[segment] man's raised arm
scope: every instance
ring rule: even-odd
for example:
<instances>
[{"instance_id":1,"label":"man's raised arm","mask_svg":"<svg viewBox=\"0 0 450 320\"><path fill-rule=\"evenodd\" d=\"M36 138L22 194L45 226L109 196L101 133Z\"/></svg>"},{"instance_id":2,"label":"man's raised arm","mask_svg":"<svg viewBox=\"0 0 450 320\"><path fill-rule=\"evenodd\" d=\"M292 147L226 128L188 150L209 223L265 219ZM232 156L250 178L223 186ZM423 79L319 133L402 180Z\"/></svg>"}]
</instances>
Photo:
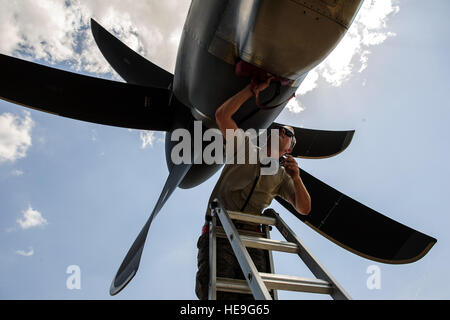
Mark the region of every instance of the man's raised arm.
<instances>
[{"instance_id":1,"label":"man's raised arm","mask_svg":"<svg viewBox=\"0 0 450 320\"><path fill-rule=\"evenodd\" d=\"M225 138L227 137L226 132L227 129L231 129L235 130L239 129L236 123L232 118L232 117L246 101L254 95L262 91L268 87L273 77L271 77L265 82L260 84L256 84L252 83L248 85L243 89L223 103L216 111L215 116L217 125Z\"/></svg>"}]
</instances>

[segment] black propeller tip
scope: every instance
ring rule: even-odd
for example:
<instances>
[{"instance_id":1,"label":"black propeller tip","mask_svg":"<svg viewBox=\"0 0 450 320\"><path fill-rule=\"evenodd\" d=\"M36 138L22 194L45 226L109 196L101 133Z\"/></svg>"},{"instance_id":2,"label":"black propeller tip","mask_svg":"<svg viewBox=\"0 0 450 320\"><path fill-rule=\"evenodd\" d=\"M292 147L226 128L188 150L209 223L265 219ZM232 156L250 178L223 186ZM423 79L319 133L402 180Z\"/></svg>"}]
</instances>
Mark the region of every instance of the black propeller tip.
<instances>
[{"instance_id":1,"label":"black propeller tip","mask_svg":"<svg viewBox=\"0 0 450 320\"><path fill-rule=\"evenodd\" d=\"M118 284L116 284L117 278L117 277L113 279L112 284L111 282L110 290L109 292L111 296L114 296L121 292L128 284L134 277L136 275L136 271L133 271L125 281Z\"/></svg>"},{"instance_id":2,"label":"black propeller tip","mask_svg":"<svg viewBox=\"0 0 450 320\"><path fill-rule=\"evenodd\" d=\"M348 149L347 148L350 144L354 136L355 132L355 130L352 130L348 131L343 143L342 148L342 150Z\"/></svg>"}]
</instances>

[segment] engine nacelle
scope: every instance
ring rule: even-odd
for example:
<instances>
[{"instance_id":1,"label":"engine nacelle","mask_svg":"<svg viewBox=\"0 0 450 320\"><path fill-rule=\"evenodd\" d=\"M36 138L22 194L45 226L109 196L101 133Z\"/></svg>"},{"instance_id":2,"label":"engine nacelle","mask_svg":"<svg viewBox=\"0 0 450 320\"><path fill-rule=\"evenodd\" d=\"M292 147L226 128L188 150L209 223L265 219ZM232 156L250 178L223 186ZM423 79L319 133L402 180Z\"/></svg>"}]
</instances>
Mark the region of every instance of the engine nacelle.
<instances>
[{"instance_id":1,"label":"engine nacelle","mask_svg":"<svg viewBox=\"0 0 450 320\"><path fill-rule=\"evenodd\" d=\"M261 94L261 101L266 101L271 97L276 97L270 105L279 107L261 112L252 99L246 102L233 117L242 129L250 128L265 129L276 119L309 71L325 59L341 40L360 8L363 0L207 0L193 0L186 20L181 39L177 58L173 88L174 93L178 100L190 108L195 119L203 121L206 126L215 127L215 112L220 105L250 82L249 79L235 76L235 64L240 59L275 75L290 79L290 83L281 87L279 93L275 95L275 85L271 86Z\"/></svg>"},{"instance_id":2,"label":"engine nacelle","mask_svg":"<svg viewBox=\"0 0 450 320\"><path fill-rule=\"evenodd\" d=\"M289 79L296 80L319 64L336 46L345 34L359 9L363 0L249 0L229 0L209 45L209 52L233 65L238 57L239 58L270 72Z\"/></svg>"}]
</instances>

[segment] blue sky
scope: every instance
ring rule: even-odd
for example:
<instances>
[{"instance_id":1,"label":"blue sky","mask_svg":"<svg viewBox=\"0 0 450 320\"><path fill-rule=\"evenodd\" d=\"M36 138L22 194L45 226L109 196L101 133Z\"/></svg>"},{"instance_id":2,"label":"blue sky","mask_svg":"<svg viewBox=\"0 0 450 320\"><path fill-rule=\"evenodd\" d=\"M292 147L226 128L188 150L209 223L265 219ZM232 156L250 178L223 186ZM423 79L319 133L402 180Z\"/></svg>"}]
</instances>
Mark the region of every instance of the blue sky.
<instances>
[{"instance_id":1,"label":"blue sky","mask_svg":"<svg viewBox=\"0 0 450 320\"><path fill-rule=\"evenodd\" d=\"M195 189L176 191L152 224L138 274L122 293L112 298L108 294L110 284L124 256L151 212L168 174L161 133L150 134L152 144L144 147L140 131L96 125L42 113L0 101L0 299L7 299L195 299L196 242L201 230L207 200L219 174ZM396 9L387 14L369 1L370 7L340 54L316 69L317 76L304 85L312 90L298 94L299 100L283 112L276 121L308 128L337 130L356 129L354 140L345 152L331 159L298 161L301 167L332 186L372 208L398 221L439 239L432 250L420 261L406 265L389 265L372 262L347 252L319 235L274 203L274 207L344 288L356 299L448 299L449 236L447 230L450 223L447 201L450 179L448 138L450 133L447 122L450 117L448 98L449 82L448 40L450 30L446 14L450 8L448 1L429 1L408 0L391 2ZM1 13L0 34L0 53L19 56L67 70L116 79L90 41L91 35L82 28L91 14L111 30L115 24L118 36L152 61L173 72L177 42L189 1L160 5L152 2L146 7L128 5L126 13L119 1L92 1L90 6L78 10L56 5L57 1L41 1L70 21L54 25L39 23L46 16L28 2L28 9L0 0ZM281 253L275 255L277 273L312 277L297 257ZM67 268L75 264L81 269L81 290L70 290L66 288ZM381 290L368 290L366 268L377 265L381 272ZM72 39L82 40L71 53L68 49L65 29L76 25L80 24ZM328 299L328 296L281 292L279 298L300 299ZM16 11L22 12L16 24L8 24L9 15ZM58 39L58 45L45 46L40 39ZM369 20L372 16L382 17L381 26L372 26L381 22ZM144 10L151 10L152 20L143 16ZM372 37L363 39L364 30L372 32ZM28 31L28 44L21 38ZM176 14L163 18L175 9Z\"/></svg>"}]
</instances>

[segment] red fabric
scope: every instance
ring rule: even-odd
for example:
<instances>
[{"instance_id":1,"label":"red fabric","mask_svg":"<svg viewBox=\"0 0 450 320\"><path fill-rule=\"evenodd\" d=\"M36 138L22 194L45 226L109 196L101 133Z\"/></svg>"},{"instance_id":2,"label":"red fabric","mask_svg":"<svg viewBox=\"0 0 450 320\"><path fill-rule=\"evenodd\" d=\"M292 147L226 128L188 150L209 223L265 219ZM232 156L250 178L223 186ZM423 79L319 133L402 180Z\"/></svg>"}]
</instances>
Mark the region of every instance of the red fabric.
<instances>
[{"instance_id":1,"label":"red fabric","mask_svg":"<svg viewBox=\"0 0 450 320\"><path fill-rule=\"evenodd\" d=\"M242 77L249 77L253 80L259 83L264 82L270 77L274 76L266 71L258 67L248 63L242 60L241 60L236 64L235 71L237 76ZM281 83L281 85L287 85L290 80L286 78L275 76L273 80L271 81L276 81Z\"/></svg>"},{"instance_id":2,"label":"red fabric","mask_svg":"<svg viewBox=\"0 0 450 320\"><path fill-rule=\"evenodd\" d=\"M251 77L251 89L256 100L256 105L261 109L266 110L276 108L280 106L291 99L295 97L295 93L285 101L277 105L271 106L264 105L260 102L258 94L254 93L254 88L260 83L264 82L273 75L260 68L246 62L242 60L237 62L235 68L235 72L237 76L242 77ZM289 84L289 79L277 76L273 77L272 81L279 82L279 84L284 86Z\"/></svg>"}]
</instances>

